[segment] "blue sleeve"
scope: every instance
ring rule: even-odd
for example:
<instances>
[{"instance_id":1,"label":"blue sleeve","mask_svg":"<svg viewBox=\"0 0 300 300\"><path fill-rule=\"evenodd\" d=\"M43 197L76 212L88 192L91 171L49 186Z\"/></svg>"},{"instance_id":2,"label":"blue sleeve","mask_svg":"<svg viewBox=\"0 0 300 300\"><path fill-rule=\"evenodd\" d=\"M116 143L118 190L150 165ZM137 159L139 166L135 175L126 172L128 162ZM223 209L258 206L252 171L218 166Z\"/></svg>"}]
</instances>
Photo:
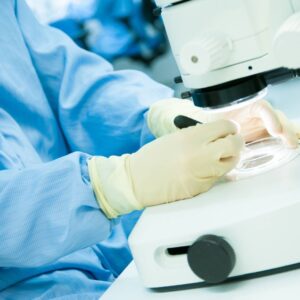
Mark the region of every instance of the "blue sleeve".
<instances>
[{"instance_id":1,"label":"blue sleeve","mask_svg":"<svg viewBox=\"0 0 300 300\"><path fill-rule=\"evenodd\" d=\"M0 171L0 202L1 218L0 235L1 239L0 254L0 267L20 267L25 268L45 265L75 251L95 244L107 238L113 225L100 211L90 186L87 171L87 155L80 153L75 153L45 164L37 164L33 167L29 167L25 169L13 169Z\"/></svg>"},{"instance_id":2,"label":"blue sleeve","mask_svg":"<svg viewBox=\"0 0 300 300\"><path fill-rule=\"evenodd\" d=\"M100 57L77 47L66 35L56 29L40 25L22 0L16 0L16 14L18 22L33 63L47 97L60 123L66 139L71 151L81 151L95 155L117 155L134 152L147 140L152 138L146 125L145 118L149 106L156 101L165 98L171 97L174 93L170 89L155 82L142 73L135 71L114 71L109 63Z\"/></svg>"}]
</instances>

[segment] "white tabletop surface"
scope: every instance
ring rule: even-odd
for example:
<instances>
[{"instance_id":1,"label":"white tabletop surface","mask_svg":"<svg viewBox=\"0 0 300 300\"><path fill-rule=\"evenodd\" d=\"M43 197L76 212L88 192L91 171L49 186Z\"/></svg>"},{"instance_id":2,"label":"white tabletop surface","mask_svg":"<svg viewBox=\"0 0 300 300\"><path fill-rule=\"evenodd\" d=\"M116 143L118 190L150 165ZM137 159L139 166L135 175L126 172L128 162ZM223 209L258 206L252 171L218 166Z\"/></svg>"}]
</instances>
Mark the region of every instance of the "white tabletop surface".
<instances>
[{"instance_id":1,"label":"white tabletop surface","mask_svg":"<svg viewBox=\"0 0 300 300\"><path fill-rule=\"evenodd\" d=\"M199 288L187 290L181 290L169 292L158 292L144 288L138 276L134 263L131 263L127 268L103 296L100 300L117 300L121 299L140 300L177 300L187 299L191 300L195 299L200 300L202 299L207 300L261 300L296 300L300 299L300 269L279 274L260 278L232 283L224 284L220 286L205 288Z\"/></svg>"}]
</instances>

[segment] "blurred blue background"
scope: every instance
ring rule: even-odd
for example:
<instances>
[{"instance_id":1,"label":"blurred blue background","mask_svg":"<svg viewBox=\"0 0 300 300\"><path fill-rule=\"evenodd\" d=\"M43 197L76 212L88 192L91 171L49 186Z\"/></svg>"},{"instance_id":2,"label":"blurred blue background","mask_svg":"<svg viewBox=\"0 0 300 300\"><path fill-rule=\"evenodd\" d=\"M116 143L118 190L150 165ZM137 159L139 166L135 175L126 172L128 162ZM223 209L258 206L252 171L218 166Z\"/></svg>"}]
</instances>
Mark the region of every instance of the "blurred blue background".
<instances>
[{"instance_id":1,"label":"blurred blue background","mask_svg":"<svg viewBox=\"0 0 300 300\"><path fill-rule=\"evenodd\" d=\"M175 88L173 81L174 77L180 75L171 53L161 18L153 16L153 10L155 5L153 0L26 0L40 22L53 26L62 30L67 34L80 46L86 49L102 56L108 60L114 65L115 69L136 69L144 72L156 80L169 86Z\"/></svg>"}]
</instances>

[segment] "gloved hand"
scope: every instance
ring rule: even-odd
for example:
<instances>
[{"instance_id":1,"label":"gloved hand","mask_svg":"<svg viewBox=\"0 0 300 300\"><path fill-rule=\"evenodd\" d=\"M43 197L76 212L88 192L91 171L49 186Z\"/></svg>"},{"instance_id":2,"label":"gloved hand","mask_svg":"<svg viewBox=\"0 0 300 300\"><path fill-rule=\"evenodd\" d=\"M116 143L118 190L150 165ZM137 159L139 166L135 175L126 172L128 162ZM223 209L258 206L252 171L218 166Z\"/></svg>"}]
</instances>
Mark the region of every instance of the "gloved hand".
<instances>
[{"instance_id":1,"label":"gloved hand","mask_svg":"<svg viewBox=\"0 0 300 300\"><path fill-rule=\"evenodd\" d=\"M246 106L240 107L228 112L204 110L193 105L192 101L173 98L171 99L161 100L150 107L148 114L148 125L152 133L157 137L179 130L174 125L174 118L179 115L183 115L204 123L206 123L222 119L232 120L238 123L241 128L241 134L246 142L254 141L266 137L270 135L282 138L283 140L289 147L294 148L298 146L298 139L294 128L292 124L281 111L275 110L268 101L263 100L250 104Z\"/></svg>"},{"instance_id":2,"label":"gloved hand","mask_svg":"<svg viewBox=\"0 0 300 300\"><path fill-rule=\"evenodd\" d=\"M233 168L238 161L240 152L243 147L243 140L237 133L236 125L229 121L222 120L207 124L190 127L162 137L146 145L136 153L119 157L113 156L109 158L101 157L93 157L88 164L90 177L95 194L100 206L106 215L111 218L150 206L172 202L192 197L206 191L222 176Z\"/></svg>"},{"instance_id":3,"label":"gloved hand","mask_svg":"<svg viewBox=\"0 0 300 300\"><path fill-rule=\"evenodd\" d=\"M300 122L299 121L297 122L293 122L292 124L293 128L297 135L298 139L300 139Z\"/></svg>"}]
</instances>

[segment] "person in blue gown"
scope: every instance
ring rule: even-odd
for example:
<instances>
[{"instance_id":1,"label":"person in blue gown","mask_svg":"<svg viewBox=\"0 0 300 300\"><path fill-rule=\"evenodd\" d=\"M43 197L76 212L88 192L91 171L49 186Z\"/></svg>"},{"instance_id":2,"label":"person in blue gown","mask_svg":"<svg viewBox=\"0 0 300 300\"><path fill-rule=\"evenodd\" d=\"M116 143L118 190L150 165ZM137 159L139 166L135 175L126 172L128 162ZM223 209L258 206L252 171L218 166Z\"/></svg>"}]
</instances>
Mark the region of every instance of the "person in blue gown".
<instances>
[{"instance_id":1,"label":"person in blue gown","mask_svg":"<svg viewBox=\"0 0 300 300\"><path fill-rule=\"evenodd\" d=\"M162 98L172 96L171 90L153 81L143 74L135 71L114 71L109 63L97 56L80 49L66 36L58 30L39 24L23 1L3 0L0 5L0 190L1 225L0 230L1 247L0 252L0 299L51 299L59 296L72 295L72 299L84 294L84 299L97 299L131 260L126 237L138 213L114 223L101 214L88 180L88 174L85 161L90 154L108 156L134 152L142 145L153 138L145 122L145 115L150 104ZM108 239L100 243L109 233L113 229Z\"/></svg>"},{"instance_id":2,"label":"person in blue gown","mask_svg":"<svg viewBox=\"0 0 300 300\"><path fill-rule=\"evenodd\" d=\"M23 0L2 0L0 6L0 215L0 299L98 299L132 259L127 243L128 235L140 212L109 220L99 207L90 180L87 161L93 156L111 157L136 152L140 147L154 139L146 122L149 107L158 100L172 97L173 93L170 89L159 84L138 71L114 71L109 63L100 57L79 48L65 35L60 31L38 23Z\"/></svg>"}]
</instances>

